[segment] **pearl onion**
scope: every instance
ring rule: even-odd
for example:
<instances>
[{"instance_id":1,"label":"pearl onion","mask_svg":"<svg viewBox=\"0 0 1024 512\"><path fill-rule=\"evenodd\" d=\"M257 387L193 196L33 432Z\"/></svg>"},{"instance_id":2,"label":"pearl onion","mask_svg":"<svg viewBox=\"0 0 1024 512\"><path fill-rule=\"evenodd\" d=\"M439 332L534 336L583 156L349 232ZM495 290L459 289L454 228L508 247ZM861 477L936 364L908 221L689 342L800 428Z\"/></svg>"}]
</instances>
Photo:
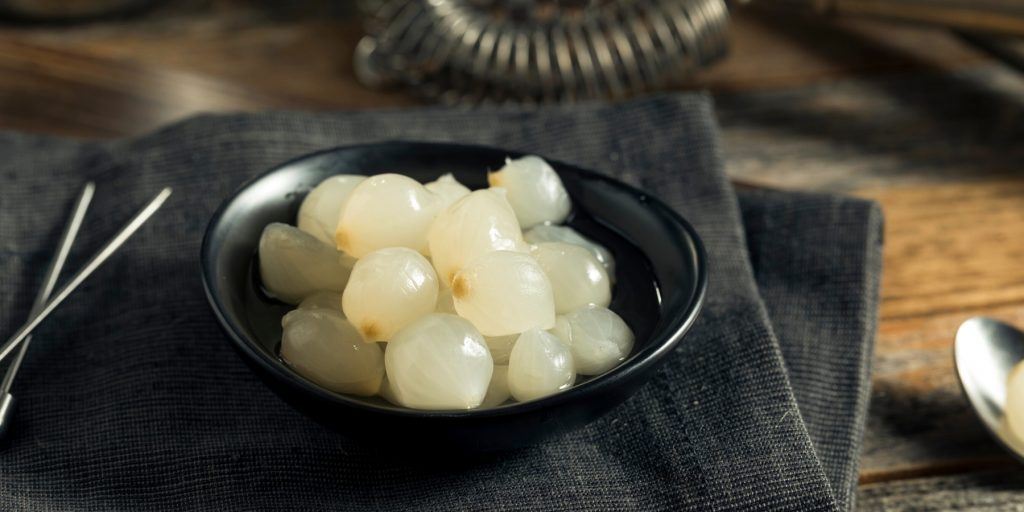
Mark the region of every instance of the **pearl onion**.
<instances>
[{"instance_id":1,"label":"pearl onion","mask_svg":"<svg viewBox=\"0 0 1024 512\"><path fill-rule=\"evenodd\" d=\"M500 336L485 336L485 341L496 364L507 365L511 351L520 333L510 334L512 335Z\"/></svg>"},{"instance_id":2,"label":"pearl onion","mask_svg":"<svg viewBox=\"0 0 1024 512\"><path fill-rule=\"evenodd\" d=\"M342 297L342 308L346 317L357 327L367 341L386 341L396 332L414 320L434 310L438 292L438 283L432 266L422 255L408 248L397 247L377 250L368 254L357 262Z\"/></svg>"},{"instance_id":3,"label":"pearl onion","mask_svg":"<svg viewBox=\"0 0 1024 512\"><path fill-rule=\"evenodd\" d=\"M502 336L522 332L532 328L548 329L554 326L555 315L553 294L550 282L537 262L530 255L509 251L494 251L481 256L455 275L452 286L455 308L459 315L467 319L486 336Z\"/></svg>"},{"instance_id":4,"label":"pearl onion","mask_svg":"<svg viewBox=\"0 0 1024 512\"><path fill-rule=\"evenodd\" d=\"M490 186L506 188L508 192L508 200L515 212L520 224L525 229L541 223L562 223L571 211L571 201L558 175L548 163L536 156L527 156L514 160L506 159L506 165L499 171L487 174Z\"/></svg>"},{"instance_id":5,"label":"pearl onion","mask_svg":"<svg viewBox=\"0 0 1024 512\"><path fill-rule=\"evenodd\" d=\"M308 310L313 310L320 309L330 311L342 315L341 304L341 294L330 292L319 292L306 297L298 306L299 309Z\"/></svg>"},{"instance_id":6,"label":"pearl onion","mask_svg":"<svg viewBox=\"0 0 1024 512\"><path fill-rule=\"evenodd\" d=\"M437 302L435 308L435 312L440 313L454 314L457 315L454 306L454 299L450 288L443 288L439 289Z\"/></svg>"},{"instance_id":7,"label":"pearl onion","mask_svg":"<svg viewBox=\"0 0 1024 512\"><path fill-rule=\"evenodd\" d=\"M325 243L334 245L336 228L340 218L340 213L351 193L367 177L359 175L340 175L327 178L311 190L303 201L298 212L297 225L299 229L311 234Z\"/></svg>"},{"instance_id":8,"label":"pearl onion","mask_svg":"<svg viewBox=\"0 0 1024 512\"><path fill-rule=\"evenodd\" d=\"M445 209L459 199L469 194L471 190L458 182L451 173L443 175L436 180L425 185L426 189L434 193L439 199L441 209Z\"/></svg>"},{"instance_id":9,"label":"pearl onion","mask_svg":"<svg viewBox=\"0 0 1024 512\"><path fill-rule=\"evenodd\" d=\"M293 310L282 319L283 333L280 352L282 358L302 376L331 391L370 397L378 392L384 372L384 358L380 347L375 344L366 344L352 325L338 314L323 310Z\"/></svg>"},{"instance_id":10,"label":"pearl onion","mask_svg":"<svg viewBox=\"0 0 1024 512\"><path fill-rule=\"evenodd\" d=\"M574 245L558 242L549 242L536 245L531 253L549 278L553 289L556 313L564 314L588 305L609 306L611 299L611 288L610 281L604 267L584 248Z\"/></svg>"},{"instance_id":11,"label":"pearl onion","mask_svg":"<svg viewBox=\"0 0 1024 512\"><path fill-rule=\"evenodd\" d=\"M574 383L576 374L571 351L563 342L549 332L533 329L521 334L512 351L508 368L508 384L511 394L516 400L525 401L547 396L569 387Z\"/></svg>"},{"instance_id":12,"label":"pearl onion","mask_svg":"<svg viewBox=\"0 0 1024 512\"><path fill-rule=\"evenodd\" d=\"M511 397L508 385L508 365L495 365L493 369L491 380L485 396L480 406L481 408L494 407L498 406L506 402Z\"/></svg>"},{"instance_id":13,"label":"pearl onion","mask_svg":"<svg viewBox=\"0 0 1024 512\"><path fill-rule=\"evenodd\" d=\"M1012 370L1007 380L1007 390L1006 401L1004 405L1004 411L1006 423L1014 437L1020 440L1024 441L1024 364L1018 363Z\"/></svg>"},{"instance_id":14,"label":"pearl onion","mask_svg":"<svg viewBox=\"0 0 1024 512\"><path fill-rule=\"evenodd\" d=\"M453 315L435 313L422 317L397 333L388 344L385 355L386 369L390 384L397 400L404 406L419 409L467 409L479 406L484 398L490 383L493 370L493 362L481 335L468 321Z\"/></svg>"},{"instance_id":15,"label":"pearl onion","mask_svg":"<svg viewBox=\"0 0 1024 512\"><path fill-rule=\"evenodd\" d=\"M379 396L391 404L401 406L401 404L398 400L393 388L390 383L388 376L387 377L386 372L382 381L378 395Z\"/></svg>"},{"instance_id":16,"label":"pearl onion","mask_svg":"<svg viewBox=\"0 0 1024 512\"><path fill-rule=\"evenodd\" d=\"M458 200L439 214L431 227L428 237L431 256L440 278L446 283L451 283L456 273L475 258L492 251L505 250L524 251L525 247L519 225L514 212L501 192L493 190L477 190Z\"/></svg>"},{"instance_id":17,"label":"pearl onion","mask_svg":"<svg viewBox=\"0 0 1024 512\"><path fill-rule=\"evenodd\" d=\"M439 209L439 200L419 183L408 177L396 174L382 174L365 179L352 191L342 212L335 236L337 247L349 254L360 258L375 250L390 247L406 247L429 255L426 234Z\"/></svg>"},{"instance_id":18,"label":"pearl onion","mask_svg":"<svg viewBox=\"0 0 1024 512\"><path fill-rule=\"evenodd\" d=\"M595 258L605 267L610 279L614 282L615 268L615 260L611 253L604 247L583 236L570 227L553 225L537 225L525 232L524 237L525 241L531 244L538 244L546 242L562 242L580 246L590 251Z\"/></svg>"},{"instance_id":19,"label":"pearl onion","mask_svg":"<svg viewBox=\"0 0 1024 512\"><path fill-rule=\"evenodd\" d=\"M572 351L577 372L582 375L599 375L615 367L629 355L634 345L634 335L626 323L615 312L603 307L586 307L563 316L559 316L551 332L568 345Z\"/></svg>"},{"instance_id":20,"label":"pearl onion","mask_svg":"<svg viewBox=\"0 0 1024 512\"><path fill-rule=\"evenodd\" d=\"M259 242L259 261L262 284L268 293L285 302L292 304L298 303L307 296L319 291L341 292L347 284L354 262L351 258L318 240L311 235L286 224L272 223L264 229Z\"/></svg>"}]
</instances>

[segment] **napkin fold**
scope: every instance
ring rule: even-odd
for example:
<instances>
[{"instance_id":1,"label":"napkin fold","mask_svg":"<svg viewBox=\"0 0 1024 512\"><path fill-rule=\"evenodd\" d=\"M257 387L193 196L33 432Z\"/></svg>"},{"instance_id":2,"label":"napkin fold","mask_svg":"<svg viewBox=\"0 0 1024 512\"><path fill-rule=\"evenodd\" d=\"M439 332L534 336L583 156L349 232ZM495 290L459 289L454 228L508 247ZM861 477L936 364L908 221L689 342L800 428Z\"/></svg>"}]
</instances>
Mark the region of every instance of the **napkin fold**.
<instances>
[{"instance_id":1,"label":"napkin fold","mask_svg":"<svg viewBox=\"0 0 1024 512\"><path fill-rule=\"evenodd\" d=\"M830 510L851 508L867 401L880 269L881 213L872 202L842 197L767 191L734 191L723 172L711 99L700 93L642 99L617 105L595 104L540 109L422 110L342 113L273 113L200 116L141 137L101 142L12 133L0 134L0 317L4 337L24 320L79 184L95 180L98 191L68 268L76 268L145 201L165 185L176 189L170 201L121 251L41 326L13 391L20 403L8 443L0 452L0 510L535 510ZM264 387L229 346L207 306L199 278L198 253L204 226L221 201L244 181L280 162L321 148L393 139L480 143L535 153L600 171L654 193L690 220L705 241L710 269L706 308L688 336L648 385L620 407L587 427L533 448L466 459L434 460L407 459L347 440L298 414Z\"/></svg>"}]
</instances>

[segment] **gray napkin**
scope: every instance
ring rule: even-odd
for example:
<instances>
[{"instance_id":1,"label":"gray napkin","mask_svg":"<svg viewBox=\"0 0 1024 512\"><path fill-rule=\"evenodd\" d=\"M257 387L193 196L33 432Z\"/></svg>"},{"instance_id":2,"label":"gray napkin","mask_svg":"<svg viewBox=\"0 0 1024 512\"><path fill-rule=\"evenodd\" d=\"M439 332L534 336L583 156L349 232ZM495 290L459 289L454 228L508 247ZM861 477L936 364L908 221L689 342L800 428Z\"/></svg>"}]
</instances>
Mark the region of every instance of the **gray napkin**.
<instances>
[{"instance_id":1,"label":"gray napkin","mask_svg":"<svg viewBox=\"0 0 1024 512\"><path fill-rule=\"evenodd\" d=\"M880 211L870 202L840 197L761 191L735 193L723 173L711 102L705 95L680 95L609 105L596 104L538 110L428 110L346 113L275 113L198 117L142 137L105 142L88 142L12 133L0 135L0 325L5 336L24 320L72 199L85 179L96 180L99 190L68 268L75 268L163 185L176 191L163 210L40 329L14 392L21 402L8 446L0 452L0 510L512 510L845 509L851 507L866 405L880 263ZM536 447L477 458L428 461L381 455L377 447L354 444L298 414L266 389L233 352L208 309L199 280L198 249L206 222L224 197L245 180L291 157L333 146L398 138L488 144L536 153L604 172L655 193L686 216L703 236L710 262L708 301L698 323L657 376L629 401L590 426Z\"/></svg>"}]
</instances>

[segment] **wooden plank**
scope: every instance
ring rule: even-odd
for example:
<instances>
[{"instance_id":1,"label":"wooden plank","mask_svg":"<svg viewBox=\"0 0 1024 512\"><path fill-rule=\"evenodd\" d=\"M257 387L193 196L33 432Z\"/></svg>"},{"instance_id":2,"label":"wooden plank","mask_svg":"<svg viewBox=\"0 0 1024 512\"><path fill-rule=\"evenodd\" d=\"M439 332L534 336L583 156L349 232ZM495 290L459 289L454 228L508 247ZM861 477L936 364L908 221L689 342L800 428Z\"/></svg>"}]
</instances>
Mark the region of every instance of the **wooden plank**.
<instances>
[{"instance_id":1,"label":"wooden plank","mask_svg":"<svg viewBox=\"0 0 1024 512\"><path fill-rule=\"evenodd\" d=\"M37 33L30 39L33 44L49 48L74 48L75 52L93 58L113 62L129 61L209 77L278 98L294 107L302 108L312 106L359 108L408 105L415 102L412 98L397 91L373 91L361 85L352 72L353 51L362 35L361 23L356 17L332 18L304 17L298 20L274 20L253 14L240 20L194 15L172 22L165 19L148 20L136 25L94 27L55 36L50 32Z\"/></svg>"},{"instance_id":2,"label":"wooden plank","mask_svg":"<svg viewBox=\"0 0 1024 512\"><path fill-rule=\"evenodd\" d=\"M851 192L880 202L886 215L881 317L874 369L872 400L861 462L861 481L867 483L1001 467L1010 462L973 416L961 392L952 365L952 342L959 323L974 315L986 314L1024 325L1024 241L1024 175L1020 174L1022 129L1019 100L1004 92L1024 85L1007 71L989 68L947 75L855 81L785 90L722 95L717 98L727 169L736 179L775 187ZM908 104L904 88L919 96ZM961 106L948 99L974 97Z\"/></svg>"},{"instance_id":3,"label":"wooden plank","mask_svg":"<svg viewBox=\"0 0 1024 512\"><path fill-rule=\"evenodd\" d=\"M57 29L33 26L0 28L0 127L79 136L106 137L141 133L199 112L276 109L363 108L416 104L415 100L402 93L373 91L359 85L351 71L352 51L362 32L358 20L349 16L320 18L316 11L281 21L273 16L274 11L242 10L212 6L130 21L115 21Z\"/></svg>"},{"instance_id":4,"label":"wooden plank","mask_svg":"<svg viewBox=\"0 0 1024 512\"><path fill-rule=\"evenodd\" d=\"M727 58L697 77L695 85L718 92L775 89L818 83L832 82L843 77L873 75L884 73L930 72L957 70L992 61L941 28L908 25L848 18L835 19L809 15L798 9L759 7L765 3L754 2L734 9L730 29L731 51Z\"/></svg>"},{"instance_id":5,"label":"wooden plank","mask_svg":"<svg viewBox=\"0 0 1024 512\"><path fill-rule=\"evenodd\" d=\"M957 509L984 510L1024 510L1024 472L1012 469L997 471L927 478L862 486L858 491L857 500L858 509L866 511L885 510L943 511Z\"/></svg>"},{"instance_id":6,"label":"wooden plank","mask_svg":"<svg viewBox=\"0 0 1024 512\"><path fill-rule=\"evenodd\" d=\"M1017 35L1024 35L1024 6L1014 0L978 1L971 2L939 0L831 0L824 9L841 14L875 16L913 22L946 25L961 30L995 32Z\"/></svg>"},{"instance_id":7,"label":"wooden plank","mask_svg":"<svg viewBox=\"0 0 1024 512\"><path fill-rule=\"evenodd\" d=\"M957 326L972 315L987 314L1024 326L1024 247L1018 233L1024 232L1024 176L1020 172L1024 123L1020 123L1024 82L1010 71L989 67L950 74L858 80L794 89L717 95L717 104L729 174L745 182L783 188L844 191L880 201L886 214L886 225L880 329L877 341L872 401L862 455L862 482L872 482L967 471L1006 464L1008 460L977 422L962 395L953 370L952 343Z\"/></svg>"},{"instance_id":8,"label":"wooden plank","mask_svg":"<svg viewBox=\"0 0 1024 512\"><path fill-rule=\"evenodd\" d=\"M989 436L972 412L959 387L952 359L952 348L955 332L961 322L976 314L983 314L1024 326L1024 302L999 308L984 308L928 317L883 321L877 341L870 409L861 458L861 483L869 483L999 467L1014 463Z\"/></svg>"},{"instance_id":9,"label":"wooden plank","mask_svg":"<svg viewBox=\"0 0 1024 512\"><path fill-rule=\"evenodd\" d=\"M1 119L6 128L34 130L60 134L95 136L119 135L128 131L144 131L185 115L214 109L233 110L279 107L286 104L272 96L262 95L247 88L194 74L130 63L95 59L57 49L49 49L0 39L0 90L5 91L0 98ZM124 87L127 83L132 84L130 91Z\"/></svg>"},{"instance_id":10,"label":"wooden plank","mask_svg":"<svg viewBox=\"0 0 1024 512\"><path fill-rule=\"evenodd\" d=\"M984 66L952 72L886 76L868 80L849 79L838 82L782 90L716 94L716 106L722 129L723 145L729 155L728 169L732 177L765 186L831 191L839 191L938 182L973 182L996 179L1017 174L1024 159L1024 82L1018 73L1000 66Z\"/></svg>"},{"instance_id":11,"label":"wooden plank","mask_svg":"<svg viewBox=\"0 0 1024 512\"><path fill-rule=\"evenodd\" d=\"M881 201L890 221L887 232L881 316L883 321L917 317L943 319L950 313L976 312L1024 303L1024 251L1018 235L1024 231L1024 175L1002 180L887 189L866 190L861 193Z\"/></svg>"}]
</instances>

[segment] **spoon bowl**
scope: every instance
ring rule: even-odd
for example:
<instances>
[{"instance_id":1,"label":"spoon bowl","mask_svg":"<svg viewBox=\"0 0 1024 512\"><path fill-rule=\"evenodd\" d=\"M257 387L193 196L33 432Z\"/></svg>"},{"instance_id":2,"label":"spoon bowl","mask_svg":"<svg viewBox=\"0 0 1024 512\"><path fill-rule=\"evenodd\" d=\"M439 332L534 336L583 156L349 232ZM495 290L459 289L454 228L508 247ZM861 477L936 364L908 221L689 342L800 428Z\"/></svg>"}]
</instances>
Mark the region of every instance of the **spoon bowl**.
<instances>
[{"instance_id":1,"label":"spoon bowl","mask_svg":"<svg viewBox=\"0 0 1024 512\"><path fill-rule=\"evenodd\" d=\"M987 317L974 317L964 322L957 331L954 349L954 361L961 386L972 408L990 434L1019 460L1024 461L1024 443L1011 432L1005 419L1005 407L1007 395L1007 380L1015 365L1024 359L1024 333L1009 324Z\"/></svg>"}]
</instances>

